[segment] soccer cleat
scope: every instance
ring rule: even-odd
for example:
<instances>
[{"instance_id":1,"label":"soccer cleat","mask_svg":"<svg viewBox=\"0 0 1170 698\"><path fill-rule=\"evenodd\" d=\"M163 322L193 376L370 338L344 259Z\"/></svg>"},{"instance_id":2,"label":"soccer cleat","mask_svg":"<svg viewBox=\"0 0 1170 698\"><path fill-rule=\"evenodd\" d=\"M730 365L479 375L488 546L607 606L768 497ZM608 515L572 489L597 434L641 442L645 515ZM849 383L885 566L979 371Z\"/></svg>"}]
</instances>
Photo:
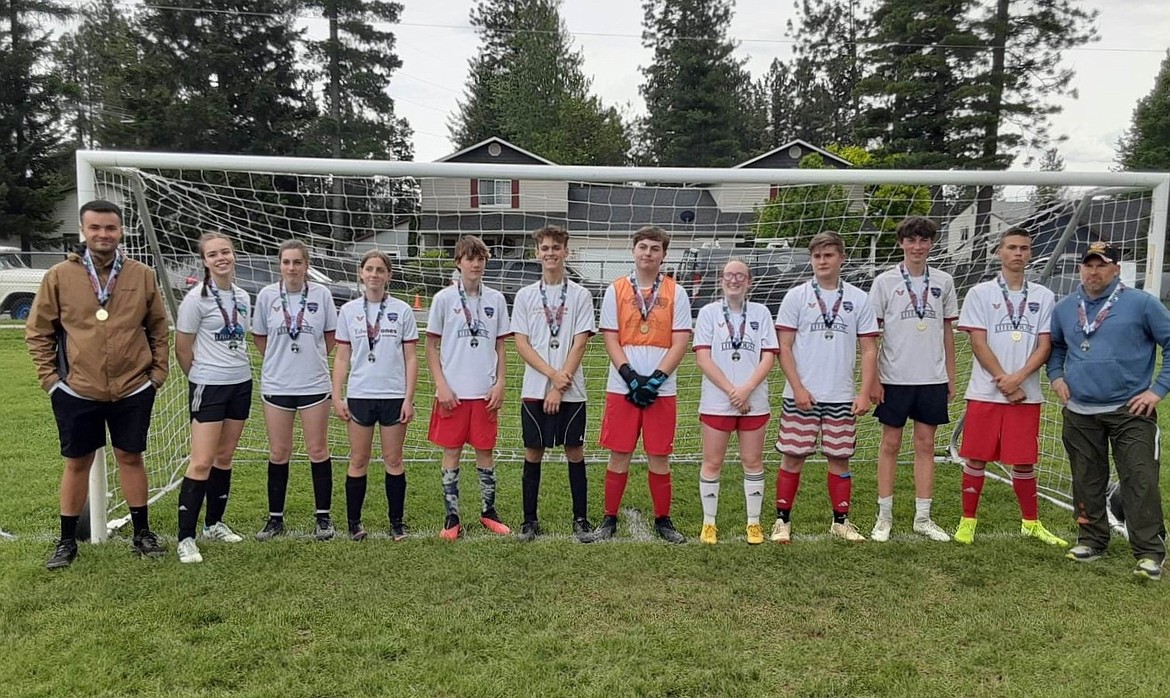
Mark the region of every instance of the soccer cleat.
<instances>
[{"instance_id":1,"label":"soccer cleat","mask_svg":"<svg viewBox=\"0 0 1170 698\"><path fill-rule=\"evenodd\" d=\"M790 523L777 518L772 529L770 537L770 541L780 544L787 544L791 542L791 530Z\"/></svg>"},{"instance_id":2,"label":"soccer cleat","mask_svg":"<svg viewBox=\"0 0 1170 698\"><path fill-rule=\"evenodd\" d=\"M539 532L538 522L534 521L524 521L521 526L519 534L517 536L517 541L522 542L530 542L535 539Z\"/></svg>"},{"instance_id":3,"label":"soccer cleat","mask_svg":"<svg viewBox=\"0 0 1170 698\"><path fill-rule=\"evenodd\" d=\"M1043 526L1039 520L1029 521L1025 519L1022 523L1021 533L1026 536L1032 537L1037 539L1044 543L1061 547L1068 547L1068 542L1051 533Z\"/></svg>"},{"instance_id":4,"label":"soccer cleat","mask_svg":"<svg viewBox=\"0 0 1170 698\"><path fill-rule=\"evenodd\" d=\"M594 529L592 523L586 518L581 517L573 519L573 533L579 537L583 535L591 533Z\"/></svg>"},{"instance_id":5,"label":"soccer cleat","mask_svg":"<svg viewBox=\"0 0 1170 698\"><path fill-rule=\"evenodd\" d=\"M317 515L316 519L314 535L315 539L319 541L327 541L333 538L335 534L335 529L330 516L326 514L321 515Z\"/></svg>"},{"instance_id":6,"label":"soccer cleat","mask_svg":"<svg viewBox=\"0 0 1170 698\"><path fill-rule=\"evenodd\" d=\"M945 531L929 518L923 519L915 517L912 528L914 532L924 536L933 541L940 542L948 542L952 539Z\"/></svg>"},{"instance_id":7,"label":"soccer cleat","mask_svg":"<svg viewBox=\"0 0 1170 698\"><path fill-rule=\"evenodd\" d=\"M756 545L764 543L764 536L761 525L758 523L754 523L746 525L746 540L751 545Z\"/></svg>"},{"instance_id":8,"label":"soccer cleat","mask_svg":"<svg viewBox=\"0 0 1170 698\"><path fill-rule=\"evenodd\" d=\"M1103 549L1099 549L1084 545L1076 545L1067 551L1065 557L1070 560L1087 563L1097 560L1104 556L1105 552Z\"/></svg>"},{"instance_id":9,"label":"soccer cleat","mask_svg":"<svg viewBox=\"0 0 1170 698\"><path fill-rule=\"evenodd\" d=\"M674 544L682 544L686 542L685 536L678 532L669 516L655 518L654 528L656 533L665 541Z\"/></svg>"},{"instance_id":10,"label":"soccer cleat","mask_svg":"<svg viewBox=\"0 0 1170 698\"><path fill-rule=\"evenodd\" d=\"M1162 565L1155 560L1148 558L1140 558L1137 563L1132 573L1136 576L1154 581L1160 580L1162 576Z\"/></svg>"},{"instance_id":11,"label":"soccer cleat","mask_svg":"<svg viewBox=\"0 0 1170 698\"><path fill-rule=\"evenodd\" d=\"M348 528L349 535L352 541L363 541L367 536L367 532L360 521L350 522L349 521Z\"/></svg>"},{"instance_id":12,"label":"soccer cleat","mask_svg":"<svg viewBox=\"0 0 1170 698\"><path fill-rule=\"evenodd\" d=\"M501 522L496 511L493 509L482 513L480 519L480 523L490 532L497 535L507 535L513 533L508 526Z\"/></svg>"},{"instance_id":13,"label":"soccer cleat","mask_svg":"<svg viewBox=\"0 0 1170 698\"><path fill-rule=\"evenodd\" d=\"M203 558L198 548L194 538L189 537L179 541L177 548L178 555L180 563L199 563L203 562Z\"/></svg>"},{"instance_id":14,"label":"soccer cleat","mask_svg":"<svg viewBox=\"0 0 1170 698\"><path fill-rule=\"evenodd\" d=\"M46 563L46 569L50 570L61 569L70 566L76 558L78 554L78 546L76 540L71 538L67 538L58 540L53 553Z\"/></svg>"},{"instance_id":15,"label":"soccer cleat","mask_svg":"<svg viewBox=\"0 0 1170 698\"><path fill-rule=\"evenodd\" d=\"M157 557L165 554L166 550L165 547L154 533L147 529L133 535L132 544L133 550L143 557Z\"/></svg>"},{"instance_id":16,"label":"soccer cleat","mask_svg":"<svg viewBox=\"0 0 1170 698\"><path fill-rule=\"evenodd\" d=\"M850 542L864 542L866 539L858 530L855 525L847 520L840 523L832 523L829 531L832 536Z\"/></svg>"},{"instance_id":17,"label":"soccer cleat","mask_svg":"<svg viewBox=\"0 0 1170 698\"><path fill-rule=\"evenodd\" d=\"M204 525L202 534L205 539L231 543L237 543L243 541L243 537L237 534L228 527L224 522L221 521L209 527Z\"/></svg>"},{"instance_id":18,"label":"soccer cleat","mask_svg":"<svg viewBox=\"0 0 1170 698\"><path fill-rule=\"evenodd\" d=\"M700 535L700 542L706 544L713 545L717 543L717 527L713 524L703 524Z\"/></svg>"},{"instance_id":19,"label":"soccer cleat","mask_svg":"<svg viewBox=\"0 0 1170 698\"><path fill-rule=\"evenodd\" d=\"M584 543L592 543L607 540L612 538L616 535L618 523L617 516L606 515L598 526L591 532L580 536L579 540Z\"/></svg>"},{"instance_id":20,"label":"soccer cleat","mask_svg":"<svg viewBox=\"0 0 1170 698\"><path fill-rule=\"evenodd\" d=\"M262 530L256 534L255 538L259 541L266 541L280 535L284 535L284 522L283 517L270 516Z\"/></svg>"},{"instance_id":21,"label":"soccer cleat","mask_svg":"<svg viewBox=\"0 0 1170 698\"><path fill-rule=\"evenodd\" d=\"M393 541L399 542L405 540L409 535L409 528L400 520L391 522L391 537Z\"/></svg>"},{"instance_id":22,"label":"soccer cleat","mask_svg":"<svg viewBox=\"0 0 1170 698\"><path fill-rule=\"evenodd\" d=\"M458 539L462 533L462 529L459 517L455 515L448 515L445 520L444 526L440 534L440 538L445 540L454 541Z\"/></svg>"},{"instance_id":23,"label":"soccer cleat","mask_svg":"<svg viewBox=\"0 0 1170 698\"><path fill-rule=\"evenodd\" d=\"M954 539L956 542L969 545L973 543L977 524L977 519L972 517L962 517L954 535Z\"/></svg>"},{"instance_id":24,"label":"soccer cleat","mask_svg":"<svg viewBox=\"0 0 1170 698\"><path fill-rule=\"evenodd\" d=\"M879 517L876 521L870 536L871 540L878 542L887 542L890 537L892 529L892 519Z\"/></svg>"}]
</instances>

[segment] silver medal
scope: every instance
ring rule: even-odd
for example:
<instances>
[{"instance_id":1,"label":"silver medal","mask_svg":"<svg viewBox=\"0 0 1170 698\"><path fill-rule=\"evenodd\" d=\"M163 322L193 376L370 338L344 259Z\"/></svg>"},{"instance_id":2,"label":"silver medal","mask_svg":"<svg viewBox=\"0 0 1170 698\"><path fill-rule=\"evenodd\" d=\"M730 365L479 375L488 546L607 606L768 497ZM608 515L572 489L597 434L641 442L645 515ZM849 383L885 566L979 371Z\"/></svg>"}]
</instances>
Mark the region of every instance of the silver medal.
<instances>
[{"instance_id":1,"label":"silver medal","mask_svg":"<svg viewBox=\"0 0 1170 698\"><path fill-rule=\"evenodd\" d=\"M470 346L473 348L477 348L479 345L479 341L477 338L473 337L470 342Z\"/></svg>"},{"instance_id":2,"label":"silver medal","mask_svg":"<svg viewBox=\"0 0 1170 698\"><path fill-rule=\"evenodd\" d=\"M560 344L558 340L554 338L550 341L549 345L551 349L555 350L559 348Z\"/></svg>"},{"instance_id":3,"label":"silver medal","mask_svg":"<svg viewBox=\"0 0 1170 698\"><path fill-rule=\"evenodd\" d=\"M1080 345L1081 350L1087 352L1090 348L1090 344L1089 342L1086 338Z\"/></svg>"},{"instance_id":4,"label":"silver medal","mask_svg":"<svg viewBox=\"0 0 1170 698\"><path fill-rule=\"evenodd\" d=\"M736 351L732 353L731 357L732 361L738 361L742 358L740 352Z\"/></svg>"},{"instance_id":5,"label":"silver medal","mask_svg":"<svg viewBox=\"0 0 1170 698\"><path fill-rule=\"evenodd\" d=\"M299 345L297 343L293 342L290 346L291 352L294 353L299 353L300 349Z\"/></svg>"},{"instance_id":6,"label":"silver medal","mask_svg":"<svg viewBox=\"0 0 1170 698\"><path fill-rule=\"evenodd\" d=\"M834 334L832 330L827 330L824 334L824 338L827 340L831 340L834 338Z\"/></svg>"},{"instance_id":7,"label":"silver medal","mask_svg":"<svg viewBox=\"0 0 1170 698\"><path fill-rule=\"evenodd\" d=\"M372 351L368 353L367 357L367 361L371 363L375 363L376 361L376 357L373 351Z\"/></svg>"}]
</instances>

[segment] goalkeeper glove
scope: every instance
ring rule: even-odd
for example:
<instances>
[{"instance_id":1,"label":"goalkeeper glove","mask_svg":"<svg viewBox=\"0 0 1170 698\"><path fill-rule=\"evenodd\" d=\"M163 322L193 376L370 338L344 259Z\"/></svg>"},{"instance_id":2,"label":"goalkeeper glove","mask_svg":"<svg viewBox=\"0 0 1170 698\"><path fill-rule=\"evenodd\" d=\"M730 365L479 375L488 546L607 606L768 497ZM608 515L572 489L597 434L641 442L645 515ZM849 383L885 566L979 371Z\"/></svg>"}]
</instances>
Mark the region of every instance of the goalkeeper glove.
<instances>
[{"instance_id":1,"label":"goalkeeper glove","mask_svg":"<svg viewBox=\"0 0 1170 698\"><path fill-rule=\"evenodd\" d=\"M632 394L633 402L641 407L646 407L652 404L658 396L658 391L663 383L667 380L668 375L660 370L656 370L649 378L646 378L636 391Z\"/></svg>"},{"instance_id":2,"label":"goalkeeper glove","mask_svg":"<svg viewBox=\"0 0 1170 698\"><path fill-rule=\"evenodd\" d=\"M646 378L640 375L633 370L628 362L619 367L618 371L621 378L628 390L628 394L632 395L640 387L645 384Z\"/></svg>"}]
</instances>

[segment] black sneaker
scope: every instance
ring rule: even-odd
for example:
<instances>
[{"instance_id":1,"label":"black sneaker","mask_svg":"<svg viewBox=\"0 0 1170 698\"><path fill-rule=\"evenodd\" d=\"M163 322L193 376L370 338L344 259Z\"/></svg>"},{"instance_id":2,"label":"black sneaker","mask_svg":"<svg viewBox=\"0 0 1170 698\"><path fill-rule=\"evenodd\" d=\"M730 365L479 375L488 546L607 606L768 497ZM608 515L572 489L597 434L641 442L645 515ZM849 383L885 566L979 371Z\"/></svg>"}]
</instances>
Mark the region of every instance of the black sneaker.
<instances>
[{"instance_id":1,"label":"black sneaker","mask_svg":"<svg viewBox=\"0 0 1170 698\"><path fill-rule=\"evenodd\" d=\"M409 528L400 520L391 522L391 537L395 542L405 540L409 535Z\"/></svg>"},{"instance_id":2,"label":"black sneaker","mask_svg":"<svg viewBox=\"0 0 1170 698\"><path fill-rule=\"evenodd\" d=\"M135 552L144 557L156 557L164 555L166 551L165 547L154 533L148 529L135 534L132 541L132 545Z\"/></svg>"},{"instance_id":3,"label":"black sneaker","mask_svg":"<svg viewBox=\"0 0 1170 698\"><path fill-rule=\"evenodd\" d=\"M359 520L355 522L349 522L348 526L348 530L351 540L356 541L361 541L365 539L367 535L367 533Z\"/></svg>"},{"instance_id":4,"label":"black sneaker","mask_svg":"<svg viewBox=\"0 0 1170 698\"><path fill-rule=\"evenodd\" d=\"M54 551L51 557L46 561L46 569L51 570L64 568L70 566L77 556L78 552L78 546L76 540L71 538L58 540Z\"/></svg>"},{"instance_id":5,"label":"black sneaker","mask_svg":"<svg viewBox=\"0 0 1170 698\"><path fill-rule=\"evenodd\" d=\"M314 536L318 541L326 541L332 539L335 533L335 529L330 516L326 514L316 516L316 520Z\"/></svg>"},{"instance_id":6,"label":"black sneaker","mask_svg":"<svg viewBox=\"0 0 1170 698\"><path fill-rule=\"evenodd\" d=\"M517 536L517 541L522 542L529 542L535 539L539 532L539 527L537 521L526 521L522 523L519 534Z\"/></svg>"},{"instance_id":7,"label":"black sneaker","mask_svg":"<svg viewBox=\"0 0 1170 698\"><path fill-rule=\"evenodd\" d=\"M256 534L255 538L259 541L266 541L280 535L284 535L284 521L283 517L270 516L262 530Z\"/></svg>"},{"instance_id":8,"label":"black sneaker","mask_svg":"<svg viewBox=\"0 0 1170 698\"><path fill-rule=\"evenodd\" d=\"M617 531L618 520L616 516L612 516L606 515L600 524L591 532L580 536L579 540L584 543L592 543L607 540L614 537Z\"/></svg>"},{"instance_id":9,"label":"black sneaker","mask_svg":"<svg viewBox=\"0 0 1170 698\"><path fill-rule=\"evenodd\" d=\"M654 526L656 532L664 541L674 544L682 544L686 542L686 538L676 530L669 516L656 518Z\"/></svg>"},{"instance_id":10,"label":"black sneaker","mask_svg":"<svg viewBox=\"0 0 1170 698\"><path fill-rule=\"evenodd\" d=\"M584 517L580 517L573 520L573 533L579 537L592 532L594 528L590 521Z\"/></svg>"}]
</instances>

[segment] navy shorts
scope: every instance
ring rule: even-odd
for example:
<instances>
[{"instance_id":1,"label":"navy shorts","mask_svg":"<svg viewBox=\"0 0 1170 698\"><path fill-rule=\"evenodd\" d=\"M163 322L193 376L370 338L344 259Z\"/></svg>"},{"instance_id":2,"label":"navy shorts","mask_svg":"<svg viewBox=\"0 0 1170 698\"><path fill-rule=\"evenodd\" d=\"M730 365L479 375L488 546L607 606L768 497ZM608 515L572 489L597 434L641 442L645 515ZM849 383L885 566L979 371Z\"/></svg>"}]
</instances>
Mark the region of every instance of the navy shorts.
<instances>
[{"instance_id":1,"label":"navy shorts","mask_svg":"<svg viewBox=\"0 0 1170 698\"><path fill-rule=\"evenodd\" d=\"M346 403L351 415L351 419L361 427L372 427L376 425L387 426L394 426L400 424L402 407L404 403L403 398L389 399L347 398Z\"/></svg>"},{"instance_id":2,"label":"navy shorts","mask_svg":"<svg viewBox=\"0 0 1170 698\"><path fill-rule=\"evenodd\" d=\"M948 383L927 385L895 385L883 384L884 400L875 410L875 416L881 424L898 428L904 427L908 419L924 424L936 426L949 423L948 404Z\"/></svg>"},{"instance_id":3,"label":"navy shorts","mask_svg":"<svg viewBox=\"0 0 1170 698\"><path fill-rule=\"evenodd\" d=\"M561 402L558 414L548 414L544 412L542 400L526 400L521 403L521 416L523 440L525 448L544 448L560 446L575 447L584 445L586 429L586 402Z\"/></svg>"},{"instance_id":4,"label":"navy shorts","mask_svg":"<svg viewBox=\"0 0 1170 698\"><path fill-rule=\"evenodd\" d=\"M327 393L319 394L286 396L272 395L262 395L263 402L277 408L288 411L297 411L313 407L329 400L331 395Z\"/></svg>"},{"instance_id":5,"label":"navy shorts","mask_svg":"<svg viewBox=\"0 0 1170 698\"><path fill-rule=\"evenodd\" d=\"M111 444L124 452L138 454L146 451L148 430L157 389L152 385L142 391L113 402L94 401L76 397L59 388L52 391L50 398L59 433L61 455L68 458L78 458L86 456L106 445L106 431L108 427Z\"/></svg>"},{"instance_id":6,"label":"navy shorts","mask_svg":"<svg viewBox=\"0 0 1170 698\"><path fill-rule=\"evenodd\" d=\"M250 414L252 391L252 379L237 384L223 385L202 385L188 382L188 406L191 420L203 423L221 422L225 420L245 421Z\"/></svg>"}]
</instances>

